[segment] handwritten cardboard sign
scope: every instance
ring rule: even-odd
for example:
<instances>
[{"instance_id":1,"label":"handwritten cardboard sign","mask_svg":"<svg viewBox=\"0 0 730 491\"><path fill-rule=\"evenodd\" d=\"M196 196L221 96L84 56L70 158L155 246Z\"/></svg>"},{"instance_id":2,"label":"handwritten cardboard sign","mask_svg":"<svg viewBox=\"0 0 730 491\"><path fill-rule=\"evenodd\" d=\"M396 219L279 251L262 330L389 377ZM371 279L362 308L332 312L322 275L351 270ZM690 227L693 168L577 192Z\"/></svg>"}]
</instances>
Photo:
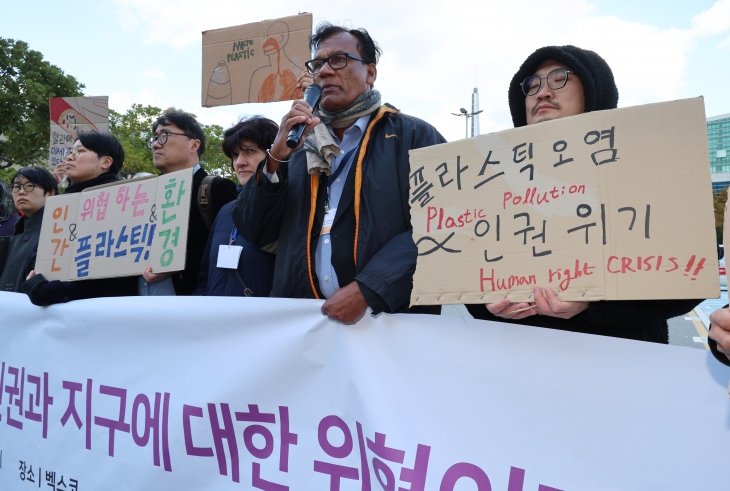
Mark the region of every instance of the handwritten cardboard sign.
<instances>
[{"instance_id":1,"label":"handwritten cardboard sign","mask_svg":"<svg viewBox=\"0 0 730 491\"><path fill-rule=\"evenodd\" d=\"M109 133L108 114L108 96L101 97L83 97L49 98L50 120L50 139L49 166L52 168L65 161L65 157L70 151L79 133L94 131Z\"/></svg>"},{"instance_id":2,"label":"handwritten cardboard sign","mask_svg":"<svg viewBox=\"0 0 730 491\"><path fill-rule=\"evenodd\" d=\"M202 106L209 107L254 102L274 102L302 98L302 93L297 87L297 77L305 68L304 63L310 59L310 51L308 39L312 32L312 14L304 14L203 32L202 39Z\"/></svg>"},{"instance_id":3,"label":"handwritten cardboard sign","mask_svg":"<svg viewBox=\"0 0 730 491\"><path fill-rule=\"evenodd\" d=\"M155 272L184 270L190 204L192 189L192 168L156 177L135 179L87 189L82 192L48 198L45 207L35 269L50 280L68 281L107 277L140 275L149 264Z\"/></svg>"},{"instance_id":4,"label":"handwritten cardboard sign","mask_svg":"<svg viewBox=\"0 0 730 491\"><path fill-rule=\"evenodd\" d=\"M696 98L585 114L411 151L410 197L413 234L419 252L411 304L485 303L499 300L530 301L534 286L551 287L566 301L707 298L719 295L711 185L703 98Z\"/></svg>"}]
</instances>

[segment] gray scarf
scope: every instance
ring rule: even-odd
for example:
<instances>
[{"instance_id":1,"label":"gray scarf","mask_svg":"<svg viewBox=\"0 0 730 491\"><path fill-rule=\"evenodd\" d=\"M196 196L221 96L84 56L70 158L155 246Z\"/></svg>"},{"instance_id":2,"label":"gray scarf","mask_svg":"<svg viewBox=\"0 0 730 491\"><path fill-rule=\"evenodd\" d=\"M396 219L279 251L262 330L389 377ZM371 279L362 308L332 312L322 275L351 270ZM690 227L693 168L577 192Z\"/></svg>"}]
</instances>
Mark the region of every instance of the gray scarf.
<instances>
[{"instance_id":1,"label":"gray scarf","mask_svg":"<svg viewBox=\"0 0 730 491\"><path fill-rule=\"evenodd\" d=\"M347 107L339 111L331 112L318 108L313 114L322 120L309 134L304 145L306 151L308 172L312 174L324 172L327 176L331 175L331 166L336 156L340 155L340 148L325 125L329 125L336 129L351 127L359 118L377 111L381 104L381 96L378 90L373 89L362 94Z\"/></svg>"}]
</instances>

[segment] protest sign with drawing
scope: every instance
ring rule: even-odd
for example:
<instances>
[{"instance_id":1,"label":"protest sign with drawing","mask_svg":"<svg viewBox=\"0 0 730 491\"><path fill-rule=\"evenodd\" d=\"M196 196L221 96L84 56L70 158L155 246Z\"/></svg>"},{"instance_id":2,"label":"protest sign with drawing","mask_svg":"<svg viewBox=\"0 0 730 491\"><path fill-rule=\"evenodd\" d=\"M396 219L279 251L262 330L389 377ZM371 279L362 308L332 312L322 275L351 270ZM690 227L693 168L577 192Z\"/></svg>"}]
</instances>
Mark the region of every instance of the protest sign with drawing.
<instances>
[{"instance_id":1,"label":"protest sign with drawing","mask_svg":"<svg viewBox=\"0 0 730 491\"><path fill-rule=\"evenodd\" d=\"M79 133L94 131L109 133L109 123L108 96L101 97L81 97L53 98L49 99L51 134L49 158L48 165L52 168L65 161L65 157L70 151Z\"/></svg>"},{"instance_id":2,"label":"protest sign with drawing","mask_svg":"<svg viewBox=\"0 0 730 491\"><path fill-rule=\"evenodd\" d=\"M36 270L50 280L68 281L107 277L140 275L149 264L157 272L177 271L184 269L192 180L192 168L156 177L122 181L114 184L89 188L83 192L48 198L43 217L43 226L39 241Z\"/></svg>"},{"instance_id":3,"label":"protest sign with drawing","mask_svg":"<svg viewBox=\"0 0 730 491\"><path fill-rule=\"evenodd\" d=\"M312 14L304 14L203 32L202 37L202 106L209 107L254 102L273 102L302 98L302 92L297 87L297 77L305 68L304 63L310 59L309 37L312 32Z\"/></svg>"},{"instance_id":4,"label":"protest sign with drawing","mask_svg":"<svg viewBox=\"0 0 730 491\"><path fill-rule=\"evenodd\" d=\"M410 198L414 240L419 252L411 304L486 303L508 298L516 302L530 300L534 286L551 287L566 301L702 298L719 296L714 225L703 98L698 98L605 111L599 111L411 151Z\"/></svg>"}]
</instances>

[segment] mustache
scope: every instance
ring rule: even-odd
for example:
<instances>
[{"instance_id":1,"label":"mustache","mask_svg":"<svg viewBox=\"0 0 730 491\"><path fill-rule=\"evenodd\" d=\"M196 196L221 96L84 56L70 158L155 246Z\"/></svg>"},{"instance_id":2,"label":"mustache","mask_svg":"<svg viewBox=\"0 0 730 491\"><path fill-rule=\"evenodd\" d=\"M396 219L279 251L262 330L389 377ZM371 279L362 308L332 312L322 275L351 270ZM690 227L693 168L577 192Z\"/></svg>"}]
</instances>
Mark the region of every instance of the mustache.
<instances>
[{"instance_id":1,"label":"mustache","mask_svg":"<svg viewBox=\"0 0 730 491\"><path fill-rule=\"evenodd\" d=\"M534 105L531 111L531 114L534 115L536 114L538 105L543 104L547 104L551 106L556 109L560 109L560 104L551 100L547 99L548 100L539 101Z\"/></svg>"}]
</instances>

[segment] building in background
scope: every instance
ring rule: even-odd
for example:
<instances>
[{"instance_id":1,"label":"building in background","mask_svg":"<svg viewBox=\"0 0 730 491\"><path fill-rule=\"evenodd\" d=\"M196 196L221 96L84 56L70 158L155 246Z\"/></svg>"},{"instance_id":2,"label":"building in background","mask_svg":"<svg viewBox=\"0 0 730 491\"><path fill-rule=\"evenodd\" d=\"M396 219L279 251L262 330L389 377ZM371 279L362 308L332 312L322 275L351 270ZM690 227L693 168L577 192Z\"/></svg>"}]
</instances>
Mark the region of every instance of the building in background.
<instances>
[{"instance_id":1,"label":"building in background","mask_svg":"<svg viewBox=\"0 0 730 491\"><path fill-rule=\"evenodd\" d=\"M479 113L479 98L478 89L475 87L472 96L472 105L471 112L472 114L471 137L480 136Z\"/></svg>"},{"instance_id":2,"label":"building in background","mask_svg":"<svg viewBox=\"0 0 730 491\"><path fill-rule=\"evenodd\" d=\"M718 192L730 186L730 114L723 115L707 118L707 127L709 154L711 170L711 176L713 191Z\"/></svg>"}]
</instances>

